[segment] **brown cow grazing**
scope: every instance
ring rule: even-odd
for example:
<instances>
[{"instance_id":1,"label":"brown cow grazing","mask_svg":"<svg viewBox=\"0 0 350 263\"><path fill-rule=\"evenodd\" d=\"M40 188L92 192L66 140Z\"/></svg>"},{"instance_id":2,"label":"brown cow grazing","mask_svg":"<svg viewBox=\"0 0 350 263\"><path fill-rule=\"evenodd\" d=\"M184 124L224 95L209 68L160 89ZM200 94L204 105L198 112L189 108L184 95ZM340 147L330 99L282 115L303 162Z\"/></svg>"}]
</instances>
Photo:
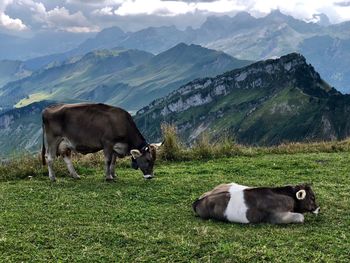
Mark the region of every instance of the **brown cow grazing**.
<instances>
[{"instance_id":1,"label":"brown cow grazing","mask_svg":"<svg viewBox=\"0 0 350 263\"><path fill-rule=\"evenodd\" d=\"M320 208L316 205L314 193L309 185L300 185L271 188L267 187L248 187L232 183L230 184L223 184L216 187L212 190L204 194L193 203L193 209L197 215L204 219L213 219L241 223L271 223L275 224L298 223L304 223L304 217L303 213L308 212L318 213Z\"/></svg>"},{"instance_id":2,"label":"brown cow grazing","mask_svg":"<svg viewBox=\"0 0 350 263\"><path fill-rule=\"evenodd\" d=\"M115 177L115 168L116 158L132 154L132 167L136 169L140 168L144 175L144 178L148 179L153 177L153 168L156 157L156 150L155 146L148 144L136 126L130 114L125 110L103 104L93 104L84 103L80 104L63 104L50 106L43 110L42 114L43 126L43 141L42 154L43 164L48 164L49 176L52 181L56 180L53 168L53 164L55 157L61 155L65 162L71 176L75 178L80 178L73 166L71 159L71 151L85 154L92 153L103 150L105 158L105 166L106 180L113 180Z\"/></svg>"}]
</instances>

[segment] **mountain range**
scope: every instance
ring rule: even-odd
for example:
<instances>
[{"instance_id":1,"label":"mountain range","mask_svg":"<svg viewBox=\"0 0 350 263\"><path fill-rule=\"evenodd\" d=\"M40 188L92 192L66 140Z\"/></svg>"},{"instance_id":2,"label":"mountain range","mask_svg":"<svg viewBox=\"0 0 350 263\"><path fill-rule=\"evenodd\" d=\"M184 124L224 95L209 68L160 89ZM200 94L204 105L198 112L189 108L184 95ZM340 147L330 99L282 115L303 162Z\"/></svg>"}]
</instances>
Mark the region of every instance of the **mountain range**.
<instances>
[{"instance_id":1,"label":"mountain range","mask_svg":"<svg viewBox=\"0 0 350 263\"><path fill-rule=\"evenodd\" d=\"M350 21L331 26L324 17L321 24L308 23L275 11L265 17L256 18L243 11L235 16L208 17L200 28L180 30L173 26L153 27L134 32L125 32L117 27L107 28L96 34L76 35L70 39L70 33L53 33L25 39L11 36L2 36L0 58L8 58L0 61L0 156L20 150L35 151L40 143L40 111L51 103L70 102L101 102L122 107L133 113L138 112L135 119L148 139L157 141L160 137L160 123L165 122L175 123L185 141L191 144L205 131L214 139L225 133L240 143L258 145L270 145L288 141L327 140L342 139L349 135L349 96L341 93L349 93L350 83ZM53 44L49 47L44 46L48 36ZM26 44L31 47L26 51Z\"/></svg>"},{"instance_id":2,"label":"mountain range","mask_svg":"<svg viewBox=\"0 0 350 263\"><path fill-rule=\"evenodd\" d=\"M0 156L20 151L37 151L40 144L41 128L41 110L50 104L61 102L83 102L90 101L107 103L120 106L130 111L134 112L152 101L165 95L191 80L202 77L217 75L234 68L238 68L253 63L250 61L238 60L222 52L212 50L196 45L188 45L181 43L170 49L157 55L137 50L128 50L120 48L97 50L88 53L82 56L73 57L63 62L55 62L38 71L33 72L27 77L9 83L0 89L0 104L3 108L0 118Z\"/></svg>"},{"instance_id":3,"label":"mountain range","mask_svg":"<svg viewBox=\"0 0 350 263\"><path fill-rule=\"evenodd\" d=\"M292 53L277 59L272 59L261 61L211 77L198 78L171 92L166 96L155 100L138 111L134 118L139 128L149 141L159 141L161 137L160 124L165 122L174 124L178 129L179 134L186 143L191 144L205 131L214 140L218 139L224 135L234 138L236 142L251 145L273 145L285 142L331 140L345 139L350 133L350 95L343 95L324 81L311 64L308 64L303 56L297 53ZM20 108L11 110L0 114L0 142L1 156L20 151L37 151L41 143L41 110L55 101L40 101Z\"/></svg>"},{"instance_id":4,"label":"mountain range","mask_svg":"<svg viewBox=\"0 0 350 263\"><path fill-rule=\"evenodd\" d=\"M0 33L0 60L8 59L9 60L20 60L24 61L30 59L44 56L56 53L60 53L68 51L77 47L81 43L87 39L95 35L95 33L74 33L59 31L43 31L45 32L40 32L33 36L29 36L21 37L11 35L3 33Z\"/></svg>"},{"instance_id":5,"label":"mountain range","mask_svg":"<svg viewBox=\"0 0 350 263\"><path fill-rule=\"evenodd\" d=\"M301 54L293 53L277 59L272 59L258 62L248 66L230 71L216 77L199 79L192 81L165 97L154 101L149 105L138 111L135 117L138 126L149 139L157 141L161 138L160 124L164 122L175 124L180 135L187 143L192 143L204 132L208 133L211 138L219 138L224 134L234 138L239 143L254 145L273 145L285 142L345 139L350 133L350 95L343 95L326 83Z\"/></svg>"},{"instance_id":6,"label":"mountain range","mask_svg":"<svg viewBox=\"0 0 350 263\"><path fill-rule=\"evenodd\" d=\"M251 61L238 60L222 52L212 50L196 45L188 45L181 43L172 48L155 56L148 52L136 50L127 50L120 48L97 50L90 52L82 56L77 56L60 63L52 63L45 68L34 72L29 76L13 82L8 83L0 89L0 104L3 108L7 108L24 106L36 101L45 100L64 101L69 100L102 102L123 107L130 111L135 111L146 105L155 99L164 96L181 85L193 79L208 76L214 76L228 70L248 65Z\"/></svg>"},{"instance_id":7,"label":"mountain range","mask_svg":"<svg viewBox=\"0 0 350 263\"><path fill-rule=\"evenodd\" d=\"M185 30L180 30L173 26L151 27L134 32L125 32L117 27L107 28L87 39L73 48L64 52L37 57L23 62L31 72L39 69L55 61L62 62L71 57L83 55L91 51L101 49L109 49L117 47L122 47L126 49L136 49L158 54L167 50L181 42L188 44L197 44L215 50L219 50L239 59L255 61L274 57L278 57L291 52L298 52L304 55L308 61L314 65L318 72L333 86L342 92L350 93L350 83L348 71L350 67L348 59L341 59L341 64L338 59L350 57L349 45L350 37L350 21L338 24L320 23L320 24L299 20L275 10L265 17L256 18L245 12L238 13L235 17L224 16L210 16L197 30L189 27Z\"/></svg>"}]
</instances>

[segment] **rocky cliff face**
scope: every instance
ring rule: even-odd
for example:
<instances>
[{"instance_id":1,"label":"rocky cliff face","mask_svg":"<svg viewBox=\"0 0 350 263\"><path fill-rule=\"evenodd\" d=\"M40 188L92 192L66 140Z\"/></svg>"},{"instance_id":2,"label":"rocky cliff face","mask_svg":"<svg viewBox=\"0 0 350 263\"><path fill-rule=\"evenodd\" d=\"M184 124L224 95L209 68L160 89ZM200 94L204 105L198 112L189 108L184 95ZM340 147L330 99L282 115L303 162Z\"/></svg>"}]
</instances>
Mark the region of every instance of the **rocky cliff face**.
<instances>
[{"instance_id":1,"label":"rocky cliff face","mask_svg":"<svg viewBox=\"0 0 350 263\"><path fill-rule=\"evenodd\" d=\"M342 116L348 112L345 101L349 101L349 97L341 94L322 80L320 76L301 54L293 53L277 59L272 59L255 63L246 67L228 72L213 78L198 79L181 87L164 98L154 101L149 105L140 110L135 117L138 124L148 137L159 140L160 134L160 123L165 122L175 123L183 137L189 142L195 139L204 131L210 133L214 138L223 133L227 133L236 138L239 142L251 144L275 144L287 141L318 140L343 138L349 134L349 130L343 119L334 119L332 111L337 110ZM330 103L335 107L331 110Z\"/></svg>"},{"instance_id":2,"label":"rocky cliff face","mask_svg":"<svg viewBox=\"0 0 350 263\"><path fill-rule=\"evenodd\" d=\"M53 102L49 102L45 101L44 102L34 103L28 106L18 109L14 109L1 114L0 115L0 157L4 157L13 154L11 153L30 152L38 151L40 147L41 143L41 137L42 133L41 126L41 111Z\"/></svg>"}]
</instances>

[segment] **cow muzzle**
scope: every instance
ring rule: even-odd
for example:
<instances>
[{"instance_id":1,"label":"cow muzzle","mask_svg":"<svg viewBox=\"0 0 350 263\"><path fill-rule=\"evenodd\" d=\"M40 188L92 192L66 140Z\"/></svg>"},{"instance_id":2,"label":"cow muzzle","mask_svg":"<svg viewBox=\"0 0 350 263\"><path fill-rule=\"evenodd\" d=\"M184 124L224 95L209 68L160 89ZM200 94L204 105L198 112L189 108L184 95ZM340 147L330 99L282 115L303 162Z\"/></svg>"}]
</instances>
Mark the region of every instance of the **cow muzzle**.
<instances>
[{"instance_id":1,"label":"cow muzzle","mask_svg":"<svg viewBox=\"0 0 350 263\"><path fill-rule=\"evenodd\" d=\"M312 211L313 214L318 215L320 210L320 207L317 207L316 209Z\"/></svg>"},{"instance_id":2,"label":"cow muzzle","mask_svg":"<svg viewBox=\"0 0 350 263\"><path fill-rule=\"evenodd\" d=\"M145 174L147 175L143 175L144 179L151 179L155 176L154 175L150 174Z\"/></svg>"}]
</instances>

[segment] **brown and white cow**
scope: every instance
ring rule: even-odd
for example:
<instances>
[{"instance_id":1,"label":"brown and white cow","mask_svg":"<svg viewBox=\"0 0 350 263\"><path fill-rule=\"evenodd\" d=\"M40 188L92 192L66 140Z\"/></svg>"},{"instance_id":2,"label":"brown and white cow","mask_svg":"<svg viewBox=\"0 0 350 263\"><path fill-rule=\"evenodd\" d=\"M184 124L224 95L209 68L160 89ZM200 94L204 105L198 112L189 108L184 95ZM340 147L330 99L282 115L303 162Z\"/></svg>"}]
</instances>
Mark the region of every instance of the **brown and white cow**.
<instances>
[{"instance_id":1,"label":"brown and white cow","mask_svg":"<svg viewBox=\"0 0 350 263\"><path fill-rule=\"evenodd\" d=\"M48 164L49 176L52 181L55 181L55 175L53 169L53 163L56 156L62 156L72 177L79 178L73 166L71 159L71 151L85 154L92 153L103 150L105 158L105 166L106 180L113 180L115 177L115 168L116 158L132 154L132 167L136 169L140 168L144 175L144 178L148 179L153 177L153 168L156 157L156 150L155 146L148 144L136 126L130 114L123 109L103 104L94 104L83 103L79 104L63 104L50 106L43 110L42 114L43 128L43 139L42 156L43 164Z\"/></svg>"},{"instance_id":2,"label":"brown and white cow","mask_svg":"<svg viewBox=\"0 0 350 263\"><path fill-rule=\"evenodd\" d=\"M249 187L240 185L235 183L223 184L216 187L212 190L205 193L193 203L193 209L197 215L204 219L213 219L232 222L243 223L272 223L276 224L297 223L304 223L304 218L303 213L308 212L318 213L320 208L316 205L314 193L309 185L302 185L278 187L274 188L266 187Z\"/></svg>"}]
</instances>

